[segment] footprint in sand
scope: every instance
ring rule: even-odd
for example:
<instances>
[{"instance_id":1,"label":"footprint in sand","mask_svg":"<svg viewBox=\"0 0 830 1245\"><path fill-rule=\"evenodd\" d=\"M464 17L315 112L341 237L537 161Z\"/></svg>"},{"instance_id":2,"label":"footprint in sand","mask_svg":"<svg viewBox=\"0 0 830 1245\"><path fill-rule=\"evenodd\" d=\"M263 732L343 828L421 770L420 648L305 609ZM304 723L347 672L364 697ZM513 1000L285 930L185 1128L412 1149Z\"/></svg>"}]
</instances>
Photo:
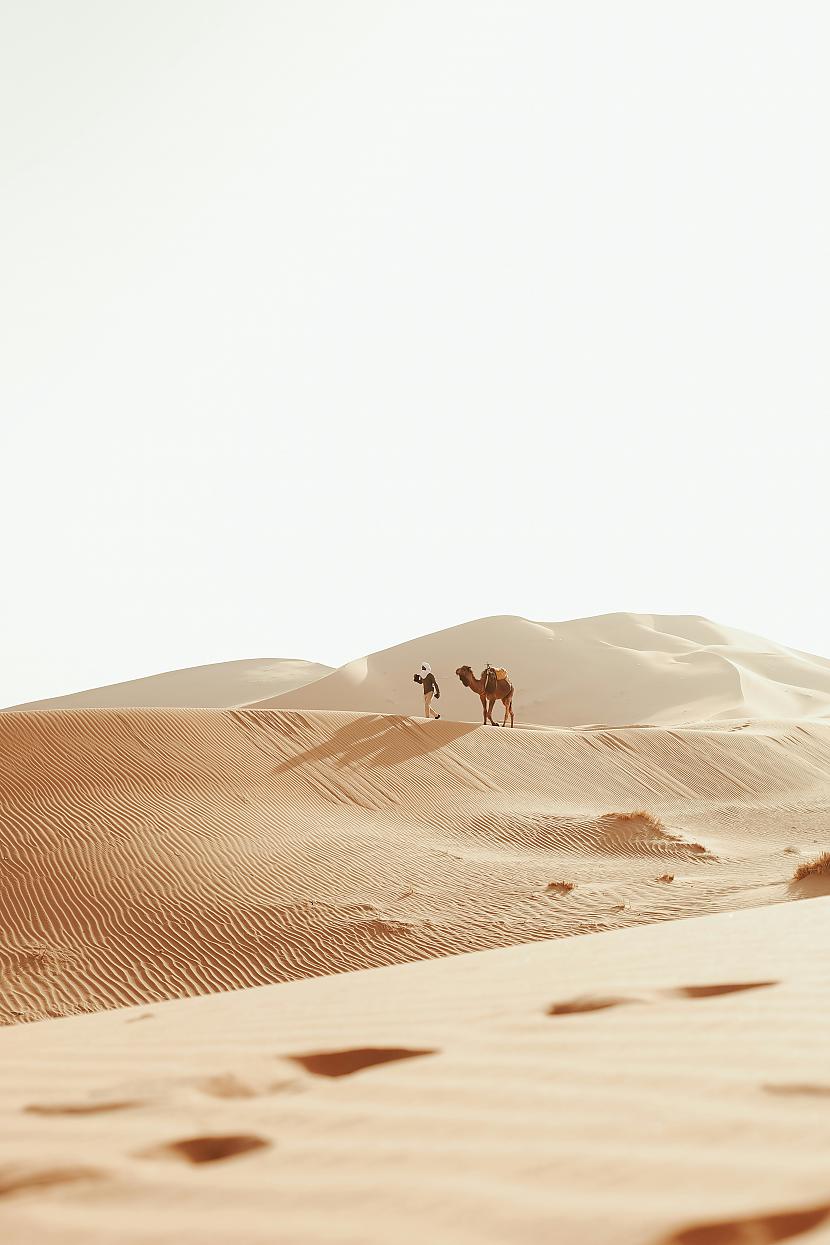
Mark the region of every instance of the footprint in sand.
<instances>
[{"instance_id":1,"label":"footprint in sand","mask_svg":"<svg viewBox=\"0 0 830 1245\"><path fill-rule=\"evenodd\" d=\"M615 996L583 996L552 1005L548 1010L548 1015L567 1015L605 1010L628 1004L647 1001L643 998Z\"/></svg>"},{"instance_id":2,"label":"footprint in sand","mask_svg":"<svg viewBox=\"0 0 830 1245\"><path fill-rule=\"evenodd\" d=\"M767 981L736 983L719 983L708 985L694 985L647 992L638 995L622 996L584 996L553 1004L548 1010L547 1015L568 1015L605 1010L619 1006L665 999L697 999L713 997L778 985L778 981Z\"/></svg>"},{"instance_id":3,"label":"footprint in sand","mask_svg":"<svg viewBox=\"0 0 830 1245\"><path fill-rule=\"evenodd\" d=\"M388 1048L366 1047L285 1056L312 1074L332 1078L348 1076L374 1065L430 1055L439 1053L434 1049Z\"/></svg>"},{"instance_id":4,"label":"footprint in sand","mask_svg":"<svg viewBox=\"0 0 830 1245\"><path fill-rule=\"evenodd\" d=\"M826 1203L808 1209L714 1222L691 1226L664 1237L661 1245L762 1245L787 1240L810 1231L824 1222L830 1215L830 1204Z\"/></svg>"},{"instance_id":5,"label":"footprint in sand","mask_svg":"<svg viewBox=\"0 0 830 1245\"><path fill-rule=\"evenodd\" d=\"M34 1102L26 1105L21 1109L25 1114L46 1117L84 1117L142 1108L152 1104L163 1091L173 1092L194 1089L207 1096L219 1099L251 1099L273 1094L303 1092L305 1087L301 1076L275 1078L273 1068L251 1067L244 1079L230 1071L197 1078L177 1078L166 1083L157 1081L121 1088L121 1095L116 1088L100 1091L100 1096L83 1101ZM138 1093L144 1096L129 1096Z\"/></svg>"},{"instance_id":6,"label":"footprint in sand","mask_svg":"<svg viewBox=\"0 0 830 1245\"><path fill-rule=\"evenodd\" d=\"M285 1092L297 1092L301 1090L301 1078L285 1079L280 1080L251 1078L244 1080L232 1073L224 1073L192 1081L192 1086L204 1094L217 1099L248 1099Z\"/></svg>"},{"instance_id":7,"label":"footprint in sand","mask_svg":"<svg viewBox=\"0 0 830 1245\"><path fill-rule=\"evenodd\" d=\"M139 1100L115 1100L113 1101L66 1103L35 1103L26 1105L23 1109L24 1113L45 1116L87 1116L136 1108L145 1104Z\"/></svg>"},{"instance_id":8,"label":"footprint in sand","mask_svg":"<svg viewBox=\"0 0 830 1245\"><path fill-rule=\"evenodd\" d=\"M779 984L776 980L767 980L758 982L732 983L679 987L673 990L662 992L668 997L683 997L693 999L711 997L727 994L769 987Z\"/></svg>"},{"instance_id":9,"label":"footprint in sand","mask_svg":"<svg viewBox=\"0 0 830 1245\"><path fill-rule=\"evenodd\" d=\"M764 1092L780 1095L821 1097L830 1097L830 1084L804 1083L785 1083L775 1084L771 1083L762 1085Z\"/></svg>"},{"instance_id":10,"label":"footprint in sand","mask_svg":"<svg viewBox=\"0 0 830 1245\"><path fill-rule=\"evenodd\" d=\"M179 1160L195 1165L225 1160L258 1150L270 1147L272 1142L255 1134L232 1134L230 1135L206 1135L180 1139L155 1146L141 1152L138 1157Z\"/></svg>"},{"instance_id":11,"label":"footprint in sand","mask_svg":"<svg viewBox=\"0 0 830 1245\"><path fill-rule=\"evenodd\" d=\"M40 1190L87 1181L95 1181L103 1178L104 1173L99 1169L81 1166L74 1166L43 1168L35 1168L19 1166L0 1167L0 1198L29 1191Z\"/></svg>"}]
</instances>

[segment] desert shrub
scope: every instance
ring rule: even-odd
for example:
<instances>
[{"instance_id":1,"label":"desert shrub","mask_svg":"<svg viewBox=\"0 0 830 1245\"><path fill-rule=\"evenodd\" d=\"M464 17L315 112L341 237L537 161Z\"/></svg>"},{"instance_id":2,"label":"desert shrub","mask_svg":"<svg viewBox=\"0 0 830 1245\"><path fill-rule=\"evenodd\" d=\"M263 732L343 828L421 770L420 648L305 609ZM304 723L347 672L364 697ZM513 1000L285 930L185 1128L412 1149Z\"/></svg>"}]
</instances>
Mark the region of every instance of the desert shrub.
<instances>
[{"instance_id":1,"label":"desert shrub","mask_svg":"<svg viewBox=\"0 0 830 1245\"><path fill-rule=\"evenodd\" d=\"M619 823L637 823L657 831L664 831L664 826L659 818L645 810L637 810L624 813L620 812L605 814L601 820Z\"/></svg>"},{"instance_id":2,"label":"desert shrub","mask_svg":"<svg viewBox=\"0 0 830 1245\"><path fill-rule=\"evenodd\" d=\"M814 877L830 876L830 851L826 851L811 861L805 862L798 866L793 875L793 880L799 881Z\"/></svg>"}]
</instances>

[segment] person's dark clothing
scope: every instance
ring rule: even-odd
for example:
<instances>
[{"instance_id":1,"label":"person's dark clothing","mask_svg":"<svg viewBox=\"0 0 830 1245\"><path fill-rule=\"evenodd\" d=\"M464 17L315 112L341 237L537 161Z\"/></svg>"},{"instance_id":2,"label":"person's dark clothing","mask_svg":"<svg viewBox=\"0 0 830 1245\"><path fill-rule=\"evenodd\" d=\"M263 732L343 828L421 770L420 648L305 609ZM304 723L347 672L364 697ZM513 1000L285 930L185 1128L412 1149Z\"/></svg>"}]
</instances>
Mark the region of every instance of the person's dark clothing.
<instances>
[{"instance_id":1,"label":"person's dark clothing","mask_svg":"<svg viewBox=\"0 0 830 1245\"><path fill-rule=\"evenodd\" d=\"M440 699L440 690L436 680L433 674L429 673L424 679L420 676L416 676L418 682L422 684L423 691L425 695L431 692L436 694Z\"/></svg>"}]
</instances>

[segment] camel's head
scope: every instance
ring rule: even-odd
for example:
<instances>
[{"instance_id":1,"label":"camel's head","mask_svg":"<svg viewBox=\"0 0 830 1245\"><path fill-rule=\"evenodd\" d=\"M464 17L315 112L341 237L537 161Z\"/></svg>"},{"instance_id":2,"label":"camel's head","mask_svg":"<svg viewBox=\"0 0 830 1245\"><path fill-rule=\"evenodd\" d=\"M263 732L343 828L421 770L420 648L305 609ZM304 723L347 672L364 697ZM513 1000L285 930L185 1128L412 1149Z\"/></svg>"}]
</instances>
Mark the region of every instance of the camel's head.
<instances>
[{"instance_id":1,"label":"camel's head","mask_svg":"<svg viewBox=\"0 0 830 1245\"><path fill-rule=\"evenodd\" d=\"M468 665L459 667L456 671L456 673L463 685L466 687L470 686L470 680L473 676L472 668Z\"/></svg>"}]
</instances>

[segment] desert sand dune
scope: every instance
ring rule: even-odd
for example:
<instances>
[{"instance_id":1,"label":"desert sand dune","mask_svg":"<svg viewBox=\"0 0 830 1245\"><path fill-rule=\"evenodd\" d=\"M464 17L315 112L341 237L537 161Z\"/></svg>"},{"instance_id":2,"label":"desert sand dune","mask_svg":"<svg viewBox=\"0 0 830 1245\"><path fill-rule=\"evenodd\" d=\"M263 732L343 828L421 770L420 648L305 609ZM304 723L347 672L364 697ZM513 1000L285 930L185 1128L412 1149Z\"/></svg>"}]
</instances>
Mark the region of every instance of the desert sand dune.
<instances>
[{"instance_id":1,"label":"desert sand dune","mask_svg":"<svg viewBox=\"0 0 830 1245\"><path fill-rule=\"evenodd\" d=\"M247 1243L453 1245L609 1245L735 1245L796 1239L815 1245L830 1240L828 994L825 947L830 899L816 900L193 999L0 1030L0 1217L6 1245L74 1245L94 1241L219 1244L233 1238Z\"/></svg>"},{"instance_id":2,"label":"desert sand dune","mask_svg":"<svg viewBox=\"0 0 830 1245\"><path fill-rule=\"evenodd\" d=\"M806 892L791 881L795 866L828 845L830 723L720 723L716 729L500 730L444 720L428 723L403 717L320 711L105 709L0 713L0 874L4 907L0 939L0 1019L14 1022L254 985L780 901Z\"/></svg>"},{"instance_id":3,"label":"desert sand dune","mask_svg":"<svg viewBox=\"0 0 830 1245\"><path fill-rule=\"evenodd\" d=\"M258 707L329 709L415 714L421 712L421 696L411 677L425 659L431 663L441 685L440 713L456 720L481 721L479 699L460 685L454 671L466 663L478 671L488 662L507 667L515 687L516 723L568 726L596 723L623 725L638 723L666 724L716 718L804 718L830 715L830 660L803 654L763 639L695 617L619 613L558 623L539 623L512 616L477 619L354 661L312 684L260 702Z\"/></svg>"},{"instance_id":4,"label":"desert sand dune","mask_svg":"<svg viewBox=\"0 0 830 1245\"><path fill-rule=\"evenodd\" d=\"M234 661L170 671L138 679L86 690L63 696L11 706L14 710L83 708L88 707L192 707L222 708L252 703L296 688L332 672L331 667L297 659L276 659L266 658Z\"/></svg>"}]
</instances>

